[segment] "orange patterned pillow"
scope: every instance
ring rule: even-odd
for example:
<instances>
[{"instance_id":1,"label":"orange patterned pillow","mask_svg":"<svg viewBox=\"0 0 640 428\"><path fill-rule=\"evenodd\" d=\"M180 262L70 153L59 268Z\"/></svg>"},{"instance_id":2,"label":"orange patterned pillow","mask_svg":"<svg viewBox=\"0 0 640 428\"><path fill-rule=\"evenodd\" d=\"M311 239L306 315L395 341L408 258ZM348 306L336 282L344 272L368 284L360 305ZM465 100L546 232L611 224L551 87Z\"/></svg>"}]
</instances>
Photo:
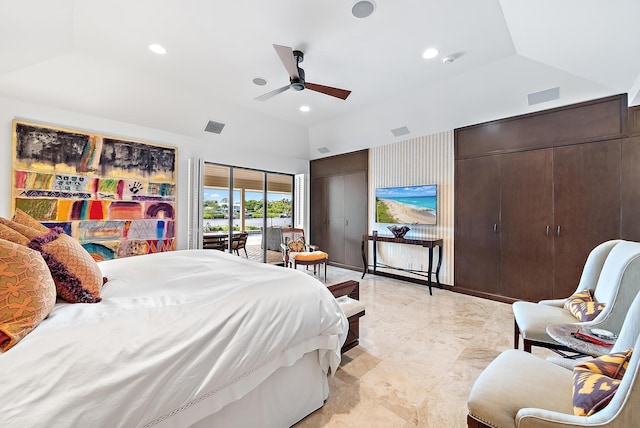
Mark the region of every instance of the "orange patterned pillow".
<instances>
[{"instance_id":1,"label":"orange patterned pillow","mask_svg":"<svg viewBox=\"0 0 640 428\"><path fill-rule=\"evenodd\" d=\"M35 229L29 226L10 220L0 217L0 223L7 227L8 227L21 234L29 239L32 239L43 234L48 232L49 229L44 230L39 229Z\"/></svg>"},{"instance_id":2,"label":"orange patterned pillow","mask_svg":"<svg viewBox=\"0 0 640 428\"><path fill-rule=\"evenodd\" d=\"M56 289L48 267L39 253L24 246L0 239L0 350L4 352L11 348L35 328L53 309L56 299Z\"/></svg>"},{"instance_id":3,"label":"orange patterned pillow","mask_svg":"<svg viewBox=\"0 0 640 428\"><path fill-rule=\"evenodd\" d=\"M30 240L20 233L3 224L0 223L0 239L2 239L15 243L25 246L27 246Z\"/></svg>"},{"instance_id":4,"label":"orange patterned pillow","mask_svg":"<svg viewBox=\"0 0 640 428\"><path fill-rule=\"evenodd\" d=\"M15 213L12 219L15 222L27 226L45 233L49 231L49 229L41 223L20 209L16 209Z\"/></svg>"},{"instance_id":5,"label":"orange patterned pillow","mask_svg":"<svg viewBox=\"0 0 640 428\"><path fill-rule=\"evenodd\" d=\"M288 247L290 252L305 252L306 250L305 242L303 237L300 237L299 239L293 240L289 242Z\"/></svg>"}]
</instances>

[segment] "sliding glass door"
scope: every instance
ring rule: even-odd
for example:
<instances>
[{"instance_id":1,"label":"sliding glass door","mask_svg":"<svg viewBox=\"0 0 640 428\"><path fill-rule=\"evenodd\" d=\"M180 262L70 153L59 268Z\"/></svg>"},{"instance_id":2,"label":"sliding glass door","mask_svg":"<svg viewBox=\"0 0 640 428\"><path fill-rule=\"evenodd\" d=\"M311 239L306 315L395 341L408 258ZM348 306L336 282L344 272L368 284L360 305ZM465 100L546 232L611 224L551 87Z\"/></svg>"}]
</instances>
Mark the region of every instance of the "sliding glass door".
<instances>
[{"instance_id":1,"label":"sliding glass door","mask_svg":"<svg viewBox=\"0 0 640 428\"><path fill-rule=\"evenodd\" d=\"M293 175L210 163L205 162L204 172L203 231L208 240L221 241L220 247L239 256L262 262L277 263L282 262L280 246L280 228L291 226L293 210Z\"/></svg>"}]
</instances>

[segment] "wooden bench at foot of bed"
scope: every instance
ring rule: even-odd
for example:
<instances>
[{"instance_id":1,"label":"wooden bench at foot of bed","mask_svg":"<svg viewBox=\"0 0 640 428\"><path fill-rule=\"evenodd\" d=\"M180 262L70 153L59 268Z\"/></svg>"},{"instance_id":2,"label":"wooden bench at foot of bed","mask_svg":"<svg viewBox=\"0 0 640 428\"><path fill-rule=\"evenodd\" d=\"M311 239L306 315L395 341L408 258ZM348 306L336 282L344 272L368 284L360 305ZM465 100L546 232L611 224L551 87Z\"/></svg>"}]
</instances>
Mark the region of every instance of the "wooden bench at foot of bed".
<instances>
[{"instance_id":1,"label":"wooden bench at foot of bed","mask_svg":"<svg viewBox=\"0 0 640 428\"><path fill-rule=\"evenodd\" d=\"M363 303L359 301L359 282L352 280L333 285L328 287L342 308L349 322L349 329L345 343L342 347L341 352L343 353L359 344L359 318L365 315L365 307Z\"/></svg>"}]
</instances>

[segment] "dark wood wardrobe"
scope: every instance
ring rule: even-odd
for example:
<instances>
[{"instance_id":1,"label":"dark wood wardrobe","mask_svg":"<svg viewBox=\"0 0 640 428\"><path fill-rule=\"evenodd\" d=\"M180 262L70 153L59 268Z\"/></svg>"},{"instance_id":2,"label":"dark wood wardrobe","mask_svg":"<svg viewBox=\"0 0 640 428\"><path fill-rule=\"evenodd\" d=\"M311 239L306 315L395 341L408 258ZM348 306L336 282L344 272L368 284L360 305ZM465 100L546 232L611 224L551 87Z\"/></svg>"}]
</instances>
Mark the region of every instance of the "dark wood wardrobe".
<instances>
[{"instance_id":1,"label":"dark wood wardrobe","mask_svg":"<svg viewBox=\"0 0 640 428\"><path fill-rule=\"evenodd\" d=\"M636 220L640 214L640 137L630 136L626 94L472 126L455 130L455 266L454 270L455 286L474 294L506 301L517 299L536 301L543 299L567 297L576 289L586 258L591 249L603 241L619 238L640 240L640 228Z\"/></svg>"},{"instance_id":2,"label":"dark wood wardrobe","mask_svg":"<svg viewBox=\"0 0 640 428\"><path fill-rule=\"evenodd\" d=\"M338 266L358 270L362 269L361 244L362 236L367 233L368 191L368 149L356 152L314 160L310 164L310 234L311 241L329 254L329 263Z\"/></svg>"}]
</instances>

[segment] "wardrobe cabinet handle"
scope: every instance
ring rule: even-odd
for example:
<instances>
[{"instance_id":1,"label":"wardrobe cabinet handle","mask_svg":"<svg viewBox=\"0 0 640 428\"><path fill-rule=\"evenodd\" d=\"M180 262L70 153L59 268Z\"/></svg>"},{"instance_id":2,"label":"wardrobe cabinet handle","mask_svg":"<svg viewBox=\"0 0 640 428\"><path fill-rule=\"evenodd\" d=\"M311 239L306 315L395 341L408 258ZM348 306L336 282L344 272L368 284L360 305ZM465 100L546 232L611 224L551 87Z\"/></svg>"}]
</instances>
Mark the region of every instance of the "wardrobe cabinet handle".
<instances>
[{"instance_id":1,"label":"wardrobe cabinet handle","mask_svg":"<svg viewBox=\"0 0 640 428\"><path fill-rule=\"evenodd\" d=\"M557 226L557 236L560 237L561 231L561 227L559 226Z\"/></svg>"},{"instance_id":2,"label":"wardrobe cabinet handle","mask_svg":"<svg viewBox=\"0 0 640 428\"><path fill-rule=\"evenodd\" d=\"M548 224L546 227L546 235L549 236L550 228L550 227Z\"/></svg>"},{"instance_id":3,"label":"wardrobe cabinet handle","mask_svg":"<svg viewBox=\"0 0 640 428\"><path fill-rule=\"evenodd\" d=\"M497 223L494 223L493 229L494 233L497 233Z\"/></svg>"}]
</instances>

